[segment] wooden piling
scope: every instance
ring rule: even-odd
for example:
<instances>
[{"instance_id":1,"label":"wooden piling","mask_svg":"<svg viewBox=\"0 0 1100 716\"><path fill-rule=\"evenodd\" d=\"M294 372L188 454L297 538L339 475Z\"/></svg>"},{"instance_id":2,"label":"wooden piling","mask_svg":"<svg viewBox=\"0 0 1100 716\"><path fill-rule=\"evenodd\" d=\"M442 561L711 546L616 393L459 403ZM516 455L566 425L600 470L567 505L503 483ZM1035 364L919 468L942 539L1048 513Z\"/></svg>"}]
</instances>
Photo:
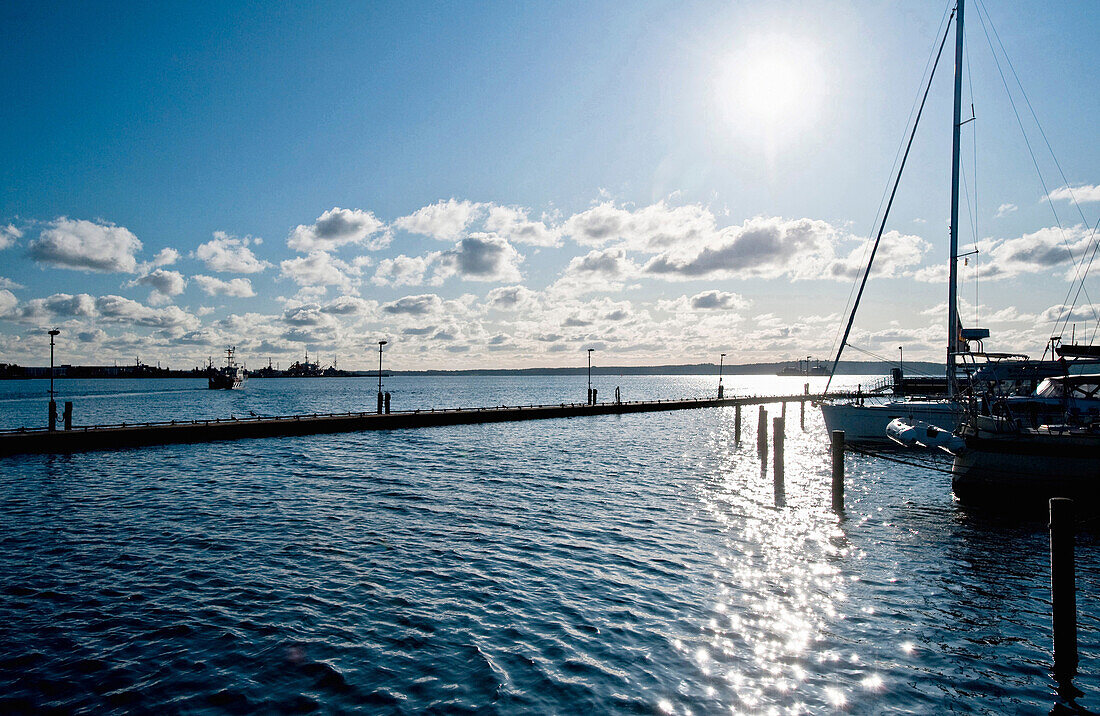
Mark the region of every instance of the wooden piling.
<instances>
[{"instance_id":1,"label":"wooden piling","mask_svg":"<svg viewBox=\"0 0 1100 716\"><path fill-rule=\"evenodd\" d=\"M741 410L741 405L739 404L735 406L735 423L734 438L735 446L740 444L742 415Z\"/></svg>"},{"instance_id":2,"label":"wooden piling","mask_svg":"<svg viewBox=\"0 0 1100 716\"><path fill-rule=\"evenodd\" d=\"M805 422L806 402L807 402L804 398L800 403L800 429L804 431L805 429ZM804 383L804 395L809 395L809 383Z\"/></svg>"},{"instance_id":3,"label":"wooden piling","mask_svg":"<svg viewBox=\"0 0 1100 716\"><path fill-rule=\"evenodd\" d=\"M762 467L766 467L767 443L767 415L765 407L761 405L758 412L758 432L757 436L758 448L758 452L761 458Z\"/></svg>"},{"instance_id":4,"label":"wooden piling","mask_svg":"<svg viewBox=\"0 0 1100 716\"><path fill-rule=\"evenodd\" d=\"M832 474L832 507L835 512L844 512L844 452L845 432L840 430L834 430L831 434Z\"/></svg>"},{"instance_id":5,"label":"wooden piling","mask_svg":"<svg viewBox=\"0 0 1100 716\"><path fill-rule=\"evenodd\" d=\"M778 506L784 502L784 446L785 418L776 416L773 420L773 474L775 501Z\"/></svg>"},{"instance_id":6,"label":"wooden piling","mask_svg":"<svg viewBox=\"0 0 1100 716\"><path fill-rule=\"evenodd\" d=\"M1050 498L1049 503L1052 610L1054 675L1058 681L1068 681L1076 674L1078 662L1077 626L1075 575L1075 513L1073 500L1065 498Z\"/></svg>"},{"instance_id":7,"label":"wooden piling","mask_svg":"<svg viewBox=\"0 0 1100 716\"><path fill-rule=\"evenodd\" d=\"M64 424L64 428L67 432L72 430L73 408L73 401L66 401L65 404L63 416Z\"/></svg>"},{"instance_id":8,"label":"wooden piling","mask_svg":"<svg viewBox=\"0 0 1100 716\"><path fill-rule=\"evenodd\" d=\"M57 417L57 410L56 403L52 398L48 404L48 429L51 433L56 430Z\"/></svg>"},{"instance_id":9,"label":"wooden piling","mask_svg":"<svg viewBox=\"0 0 1100 716\"><path fill-rule=\"evenodd\" d=\"M781 405L781 413L780 417L784 419L785 421L785 418L787 410L787 403L785 400Z\"/></svg>"}]
</instances>

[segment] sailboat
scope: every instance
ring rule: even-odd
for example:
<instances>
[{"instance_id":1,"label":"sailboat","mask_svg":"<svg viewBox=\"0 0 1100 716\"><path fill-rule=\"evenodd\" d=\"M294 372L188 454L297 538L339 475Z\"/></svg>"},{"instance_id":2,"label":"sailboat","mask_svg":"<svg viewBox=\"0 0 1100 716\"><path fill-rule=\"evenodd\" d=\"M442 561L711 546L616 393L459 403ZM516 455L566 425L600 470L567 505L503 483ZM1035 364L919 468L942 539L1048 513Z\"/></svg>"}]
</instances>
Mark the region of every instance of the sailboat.
<instances>
[{"instance_id":1,"label":"sailboat","mask_svg":"<svg viewBox=\"0 0 1100 716\"><path fill-rule=\"evenodd\" d=\"M991 334L984 328L964 328L958 316L958 236L960 189L960 142L963 71L963 40L964 0L958 0L954 13L955 52L950 221L950 243L948 273L946 369L946 390L945 395L861 396L853 400L824 399L820 404L827 430L844 430L846 442L890 444L886 428L899 418L908 425L927 424L952 433L963 424L968 406L992 392L1026 395L1034 390L1042 379L1065 373L1064 363L1055 360L1045 361L1033 361L1023 354L986 352L984 342ZM849 336L916 132L932 82L951 29L949 22L940 44L871 252L825 389L827 393Z\"/></svg>"}]
</instances>

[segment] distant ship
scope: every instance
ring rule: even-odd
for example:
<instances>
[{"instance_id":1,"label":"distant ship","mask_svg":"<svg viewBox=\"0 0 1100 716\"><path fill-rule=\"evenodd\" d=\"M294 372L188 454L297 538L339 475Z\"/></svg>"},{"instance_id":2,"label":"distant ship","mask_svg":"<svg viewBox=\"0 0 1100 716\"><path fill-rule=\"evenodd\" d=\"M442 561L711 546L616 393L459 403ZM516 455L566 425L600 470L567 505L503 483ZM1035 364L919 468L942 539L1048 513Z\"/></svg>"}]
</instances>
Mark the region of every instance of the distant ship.
<instances>
[{"instance_id":1,"label":"distant ship","mask_svg":"<svg viewBox=\"0 0 1100 716\"><path fill-rule=\"evenodd\" d=\"M830 373L828 367L819 360L814 360L809 357L798 360L796 365L787 365L778 370L776 376L799 376L803 377L814 376L826 376Z\"/></svg>"},{"instance_id":2,"label":"distant ship","mask_svg":"<svg viewBox=\"0 0 1100 716\"><path fill-rule=\"evenodd\" d=\"M243 366L236 364L233 358L235 347L226 348L227 358L227 365L220 368L214 368L211 361L208 365L208 389L237 389L242 387L246 378L246 372Z\"/></svg>"}]
</instances>

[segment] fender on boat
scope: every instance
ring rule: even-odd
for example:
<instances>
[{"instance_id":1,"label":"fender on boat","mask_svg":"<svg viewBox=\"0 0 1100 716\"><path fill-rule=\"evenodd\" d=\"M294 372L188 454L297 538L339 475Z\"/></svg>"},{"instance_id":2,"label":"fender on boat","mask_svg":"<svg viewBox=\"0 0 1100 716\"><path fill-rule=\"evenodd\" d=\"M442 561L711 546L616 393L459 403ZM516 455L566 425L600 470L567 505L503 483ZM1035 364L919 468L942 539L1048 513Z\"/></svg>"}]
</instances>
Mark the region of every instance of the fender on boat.
<instances>
[{"instance_id":1,"label":"fender on boat","mask_svg":"<svg viewBox=\"0 0 1100 716\"><path fill-rule=\"evenodd\" d=\"M927 448L939 448L953 454L965 446L964 440L948 431L920 420L909 420L905 418L896 418L888 424L886 432L888 438L902 446L910 448L922 447Z\"/></svg>"}]
</instances>

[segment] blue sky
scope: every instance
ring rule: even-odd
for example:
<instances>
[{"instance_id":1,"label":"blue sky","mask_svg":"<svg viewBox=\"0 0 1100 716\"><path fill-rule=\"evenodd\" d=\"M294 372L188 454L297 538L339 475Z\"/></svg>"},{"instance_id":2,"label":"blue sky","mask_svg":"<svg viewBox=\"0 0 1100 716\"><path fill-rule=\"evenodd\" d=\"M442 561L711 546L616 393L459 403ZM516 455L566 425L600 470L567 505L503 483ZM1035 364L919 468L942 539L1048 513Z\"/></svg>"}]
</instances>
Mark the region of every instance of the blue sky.
<instances>
[{"instance_id":1,"label":"blue sky","mask_svg":"<svg viewBox=\"0 0 1100 716\"><path fill-rule=\"evenodd\" d=\"M593 345L605 364L726 361L765 361L829 353L947 3L777 2L507 3L420 4L4 4L0 137L0 362L42 363L45 328L59 326L65 362L153 361L191 367L233 343L249 364L288 363L306 352L347 367L368 366L365 350L385 337L402 368L576 365ZM968 4L967 100L978 119L964 128L967 190L961 236L980 252L962 267L963 320L992 328L991 349L1040 353L1068 289L1069 248L1084 254L1098 213L1095 73L1100 12L1092 2L1070 2L1042 8L1022 3ZM880 273L871 282L852 342L878 355L938 359L944 339L951 53L946 54L891 219ZM1015 97L1046 184L1036 174L978 17L995 27L1047 137L1035 131L1027 105ZM1091 307L1078 305L1079 331L1094 329Z\"/></svg>"}]
</instances>

